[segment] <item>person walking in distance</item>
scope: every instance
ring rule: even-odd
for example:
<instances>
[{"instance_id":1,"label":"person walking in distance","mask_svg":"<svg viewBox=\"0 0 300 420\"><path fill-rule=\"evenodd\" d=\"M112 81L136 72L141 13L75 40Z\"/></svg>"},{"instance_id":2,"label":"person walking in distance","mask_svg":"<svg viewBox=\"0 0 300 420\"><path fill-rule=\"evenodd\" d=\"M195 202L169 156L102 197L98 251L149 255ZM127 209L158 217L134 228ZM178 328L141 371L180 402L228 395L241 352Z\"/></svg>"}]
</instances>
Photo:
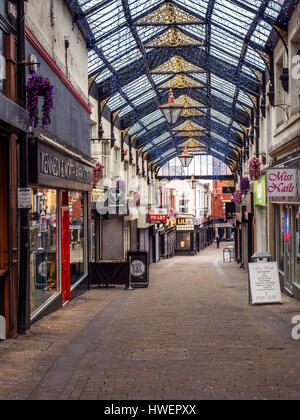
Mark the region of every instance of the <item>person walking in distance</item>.
<instances>
[{"instance_id":1,"label":"person walking in distance","mask_svg":"<svg viewBox=\"0 0 300 420\"><path fill-rule=\"evenodd\" d=\"M220 248L220 238L218 235L216 238L217 248Z\"/></svg>"}]
</instances>

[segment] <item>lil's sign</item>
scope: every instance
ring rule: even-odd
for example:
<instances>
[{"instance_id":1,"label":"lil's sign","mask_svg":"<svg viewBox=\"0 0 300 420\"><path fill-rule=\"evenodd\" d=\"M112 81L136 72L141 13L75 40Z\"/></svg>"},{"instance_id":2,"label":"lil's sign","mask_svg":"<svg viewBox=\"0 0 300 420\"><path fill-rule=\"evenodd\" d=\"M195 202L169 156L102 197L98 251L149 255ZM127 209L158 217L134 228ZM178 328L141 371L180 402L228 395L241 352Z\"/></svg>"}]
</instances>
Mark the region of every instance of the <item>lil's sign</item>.
<instances>
[{"instance_id":1,"label":"lil's sign","mask_svg":"<svg viewBox=\"0 0 300 420\"><path fill-rule=\"evenodd\" d=\"M273 169L267 171L267 197L292 197L297 196L297 169Z\"/></svg>"}]
</instances>

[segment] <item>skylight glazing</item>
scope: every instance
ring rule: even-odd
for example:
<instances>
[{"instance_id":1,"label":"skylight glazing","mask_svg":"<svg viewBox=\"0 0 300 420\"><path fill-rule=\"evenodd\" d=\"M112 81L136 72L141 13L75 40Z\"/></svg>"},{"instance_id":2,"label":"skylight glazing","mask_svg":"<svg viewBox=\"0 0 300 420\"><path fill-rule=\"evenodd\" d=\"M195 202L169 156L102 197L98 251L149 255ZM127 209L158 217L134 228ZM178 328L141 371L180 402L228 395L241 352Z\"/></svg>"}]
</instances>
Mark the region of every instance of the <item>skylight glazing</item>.
<instances>
[{"instance_id":1,"label":"skylight glazing","mask_svg":"<svg viewBox=\"0 0 300 420\"><path fill-rule=\"evenodd\" d=\"M265 63L262 57L265 45L282 7L276 0L173 0L78 0L73 0L74 13L81 12L79 20L85 25L91 47L89 54L89 65L90 75L94 77L101 93L101 100L109 98L106 106L112 111L121 110L119 118L129 124L131 120L138 121L128 132L151 138L150 143L168 139L171 150L163 154L164 159L177 152L176 145L172 132L158 110L158 106L166 102L168 94L169 85L173 87L174 93L177 98L185 94L210 109L206 116L196 114L192 117L194 122L207 128L208 138L213 138L212 133L218 129L219 135L214 135L214 154L220 153L227 163L232 161L231 155L232 145L230 141L233 132L240 133L240 125L249 126L249 114L244 107L253 108L252 98L259 93L259 71L265 72ZM175 56L180 58L178 69L163 73L153 71L166 63ZM161 128L167 130L153 139L152 135L155 130L159 132ZM189 117L187 111L181 118L181 123ZM195 66L203 70L195 72Z\"/></svg>"}]
</instances>

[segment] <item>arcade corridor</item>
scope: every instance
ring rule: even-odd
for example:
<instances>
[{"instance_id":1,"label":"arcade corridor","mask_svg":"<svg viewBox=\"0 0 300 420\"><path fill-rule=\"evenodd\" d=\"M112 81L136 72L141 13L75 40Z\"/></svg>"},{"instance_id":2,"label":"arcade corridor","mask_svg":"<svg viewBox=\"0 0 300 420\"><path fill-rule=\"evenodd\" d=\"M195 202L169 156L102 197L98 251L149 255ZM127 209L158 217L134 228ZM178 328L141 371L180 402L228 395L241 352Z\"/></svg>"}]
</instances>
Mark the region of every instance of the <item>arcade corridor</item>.
<instances>
[{"instance_id":1,"label":"arcade corridor","mask_svg":"<svg viewBox=\"0 0 300 420\"><path fill-rule=\"evenodd\" d=\"M235 263L224 264L222 259L224 243L219 250L214 244L196 257L179 257L151 266L150 288L131 291L127 291L122 288L102 289L95 288L55 313L50 315L32 326L31 331L17 339L0 343L0 399L60 399L141 400L236 399L300 399L299 352L300 342L291 339L291 318L300 313L300 303L285 296L283 305L253 307L248 305L247 276Z\"/></svg>"}]
</instances>

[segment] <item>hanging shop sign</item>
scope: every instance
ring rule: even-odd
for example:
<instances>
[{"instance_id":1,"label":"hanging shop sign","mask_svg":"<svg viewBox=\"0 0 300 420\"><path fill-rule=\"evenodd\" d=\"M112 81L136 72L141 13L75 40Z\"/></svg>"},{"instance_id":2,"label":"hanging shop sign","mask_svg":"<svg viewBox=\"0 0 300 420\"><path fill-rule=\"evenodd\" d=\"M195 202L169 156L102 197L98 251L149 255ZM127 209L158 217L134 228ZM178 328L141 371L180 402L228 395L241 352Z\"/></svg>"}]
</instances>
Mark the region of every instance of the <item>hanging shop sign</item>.
<instances>
[{"instance_id":1,"label":"hanging shop sign","mask_svg":"<svg viewBox=\"0 0 300 420\"><path fill-rule=\"evenodd\" d=\"M267 205L266 192L266 177L262 177L262 178L254 183L254 204L257 206L265 206Z\"/></svg>"},{"instance_id":2,"label":"hanging shop sign","mask_svg":"<svg viewBox=\"0 0 300 420\"><path fill-rule=\"evenodd\" d=\"M267 171L267 197L293 197L297 196L297 169L273 169Z\"/></svg>"},{"instance_id":3,"label":"hanging shop sign","mask_svg":"<svg viewBox=\"0 0 300 420\"><path fill-rule=\"evenodd\" d=\"M167 224L165 225L169 228L173 228L177 226L176 225L177 223L175 218L168 218L167 220Z\"/></svg>"},{"instance_id":4,"label":"hanging shop sign","mask_svg":"<svg viewBox=\"0 0 300 420\"><path fill-rule=\"evenodd\" d=\"M180 217L176 219L177 225L177 230L180 231L189 231L194 230L195 227L194 222L194 218L192 217Z\"/></svg>"},{"instance_id":5,"label":"hanging shop sign","mask_svg":"<svg viewBox=\"0 0 300 420\"><path fill-rule=\"evenodd\" d=\"M165 215L161 214L150 214L149 217L149 222L154 222L158 223L167 222L168 218L168 216L166 213Z\"/></svg>"},{"instance_id":6,"label":"hanging shop sign","mask_svg":"<svg viewBox=\"0 0 300 420\"><path fill-rule=\"evenodd\" d=\"M250 303L253 305L259 304L263 304L282 303L282 300L280 284L278 267L277 262L261 262L257 263L249 263L250 293Z\"/></svg>"},{"instance_id":7,"label":"hanging shop sign","mask_svg":"<svg viewBox=\"0 0 300 420\"><path fill-rule=\"evenodd\" d=\"M30 167L30 183L40 185L51 187L80 190L83 191L91 191L93 187L93 168L78 160L74 159L72 155L68 155L40 142L36 141L30 145L30 161L33 163Z\"/></svg>"},{"instance_id":8,"label":"hanging shop sign","mask_svg":"<svg viewBox=\"0 0 300 420\"><path fill-rule=\"evenodd\" d=\"M105 191L103 190L97 189L93 189L92 193L91 198L92 203L97 203L97 201L103 197L105 193Z\"/></svg>"}]
</instances>

